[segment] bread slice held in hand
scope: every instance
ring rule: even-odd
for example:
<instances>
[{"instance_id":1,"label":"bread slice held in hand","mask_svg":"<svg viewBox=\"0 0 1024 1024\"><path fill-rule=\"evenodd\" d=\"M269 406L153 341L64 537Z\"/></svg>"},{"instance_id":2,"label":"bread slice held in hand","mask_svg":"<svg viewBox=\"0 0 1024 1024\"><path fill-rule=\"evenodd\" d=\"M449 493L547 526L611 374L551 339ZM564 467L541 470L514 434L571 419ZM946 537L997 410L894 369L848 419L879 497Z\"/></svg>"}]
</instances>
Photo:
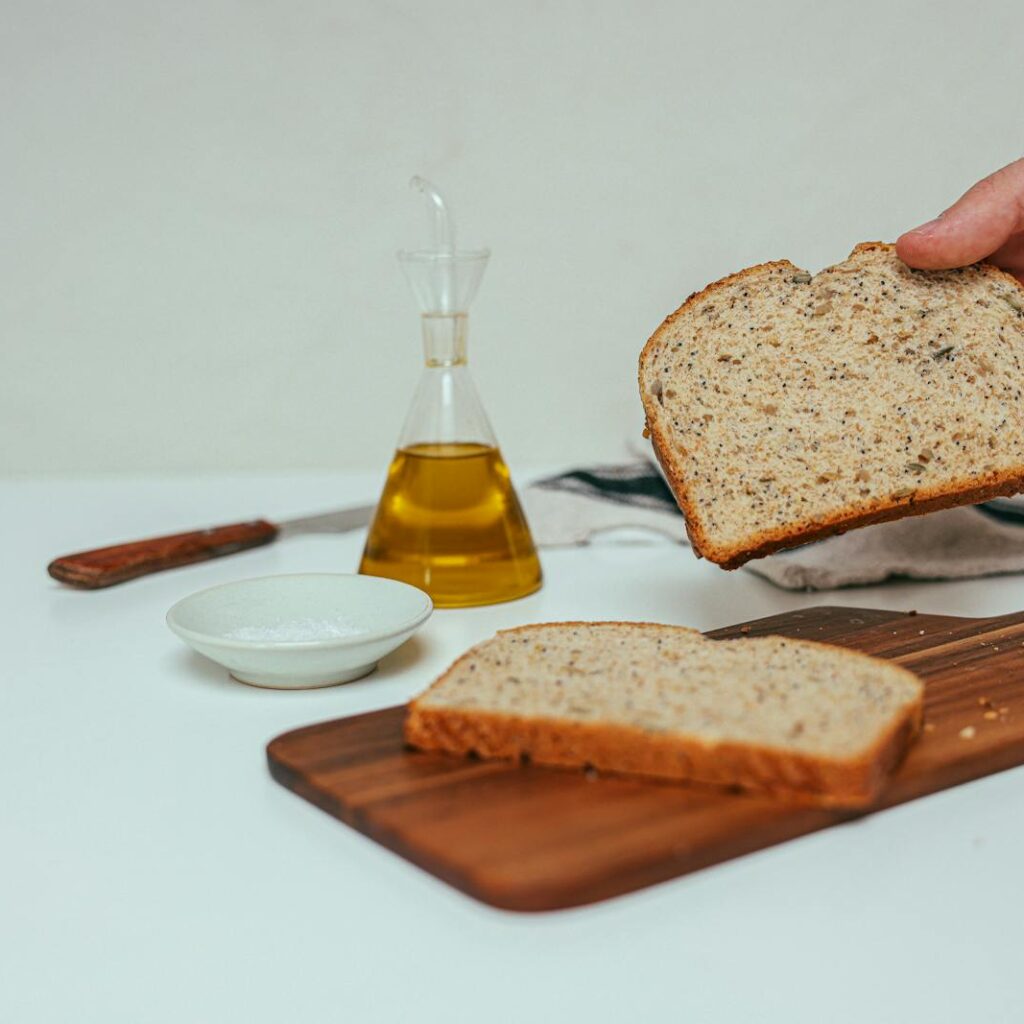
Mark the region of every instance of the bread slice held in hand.
<instances>
[{"instance_id":1,"label":"bread slice held in hand","mask_svg":"<svg viewBox=\"0 0 1024 1024\"><path fill-rule=\"evenodd\" d=\"M405 725L406 742L421 749L492 758L528 758L536 763L716 784L811 798L825 805L860 807L871 804L921 725L923 685L915 675L891 663L842 648L778 637L711 640L688 628L643 623L573 622L523 626L505 631L471 649L410 705Z\"/></svg>"},{"instance_id":2,"label":"bread slice held in hand","mask_svg":"<svg viewBox=\"0 0 1024 1024\"><path fill-rule=\"evenodd\" d=\"M724 279L691 296L652 336L640 357L640 389L653 446L683 513L696 552L728 569L751 559L855 527L1024 491L1024 289L1012 276L985 264L949 271L917 271L906 267L887 243L864 243L845 261L813 275L784 260L752 267Z\"/></svg>"}]
</instances>

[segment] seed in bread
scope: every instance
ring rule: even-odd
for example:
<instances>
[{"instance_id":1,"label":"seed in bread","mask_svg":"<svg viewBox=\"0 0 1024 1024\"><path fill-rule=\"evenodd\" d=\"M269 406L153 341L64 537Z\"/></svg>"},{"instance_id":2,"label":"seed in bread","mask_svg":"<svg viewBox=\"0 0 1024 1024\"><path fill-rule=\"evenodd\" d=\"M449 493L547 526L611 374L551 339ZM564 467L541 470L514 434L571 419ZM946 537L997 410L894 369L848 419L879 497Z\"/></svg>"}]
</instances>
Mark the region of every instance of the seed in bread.
<instances>
[{"instance_id":1,"label":"seed in bread","mask_svg":"<svg viewBox=\"0 0 1024 1024\"><path fill-rule=\"evenodd\" d=\"M1024 289L1012 276L985 264L948 271L916 271L901 262L890 244L860 244L847 260L812 276L785 260L749 268L693 294L651 337L640 356L640 389L654 449L682 510L696 552L729 569L749 559L855 527L1024 490Z\"/></svg>"},{"instance_id":2,"label":"seed in bread","mask_svg":"<svg viewBox=\"0 0 1024 1024\"><path fill-rule=\"evenodd\" d=\"M923 688L916 676L892 663L828 645L776 637L711 640L688 628L640 623L574 622L524 626L502 632L470 650L411 704L405 725L405 739L416 748L492 758L527 758L538 763L688 780L811 797L824 804L856 807L870 803L920 727Z\"/></svg>"}]
</instances>

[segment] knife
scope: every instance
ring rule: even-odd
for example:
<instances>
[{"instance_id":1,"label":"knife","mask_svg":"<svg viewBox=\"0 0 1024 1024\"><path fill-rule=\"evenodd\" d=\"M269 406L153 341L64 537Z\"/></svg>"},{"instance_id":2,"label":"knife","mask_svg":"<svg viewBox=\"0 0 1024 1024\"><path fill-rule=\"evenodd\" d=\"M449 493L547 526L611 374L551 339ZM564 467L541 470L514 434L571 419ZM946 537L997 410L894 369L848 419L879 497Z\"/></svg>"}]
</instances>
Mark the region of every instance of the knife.
<instances>
[{"instance_id":1,"label":"knife","mask_svg":"<svg viewBox=\"0 0 1024 1024\"><path fill-rule=\"evenodd\" d=\"M278 538L305 533L340 533L366 526L371 522L376 506L366 505L275 523L262 519L110 546L63 556L50 563L47 572L55 579L80 589L98 589L168 569L197 563L270 543Z\"/></svg>"}]
</instances>

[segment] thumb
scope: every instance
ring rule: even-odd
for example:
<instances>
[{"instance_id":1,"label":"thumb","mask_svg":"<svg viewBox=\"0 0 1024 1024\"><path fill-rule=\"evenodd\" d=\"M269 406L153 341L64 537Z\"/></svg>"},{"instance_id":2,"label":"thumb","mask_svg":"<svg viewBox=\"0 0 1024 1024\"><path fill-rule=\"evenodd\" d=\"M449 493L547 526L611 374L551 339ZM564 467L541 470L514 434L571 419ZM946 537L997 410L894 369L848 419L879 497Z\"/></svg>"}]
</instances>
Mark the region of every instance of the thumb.
<instances>
[{"instance_id":1,"label":"thumb","mask_svg":"<svg viewBox=\"0 0 1024 1024\"><path fill-rule=\"evenodd\" d=\"M944 269L969 265L994 253L1015 233L1024 231L1024 159L1020 159L999 170L976 184L951 207L936 219L904 234L896 241L897 253L909 266L921 269Z\"/></svg>"}]
</instances>

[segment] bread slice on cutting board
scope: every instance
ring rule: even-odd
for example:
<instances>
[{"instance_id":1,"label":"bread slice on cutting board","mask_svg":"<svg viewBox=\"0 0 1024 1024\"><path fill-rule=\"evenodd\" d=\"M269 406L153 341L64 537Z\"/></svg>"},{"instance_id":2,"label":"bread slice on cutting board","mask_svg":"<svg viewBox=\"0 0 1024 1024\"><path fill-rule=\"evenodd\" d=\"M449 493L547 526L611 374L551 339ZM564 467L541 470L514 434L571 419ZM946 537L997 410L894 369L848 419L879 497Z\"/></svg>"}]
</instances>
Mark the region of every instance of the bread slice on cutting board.
<instances>
[{"instance_id":1,"label":"bread slice on cutting board","mask_svg":"<svg viewBox=\"0 0 1024 1024\"><path fill-rule=\"evenodd\" d=\"M711 640L688 628L642 623L572 622L522 626L507 630L469 650L410 705L405 725L405 740L416 748L491 758L527 758L537 763L696 781L808 797L826 805L860 807L871 803L921 726L923 685L916 676L892 663L841 648L778 637Z\"/></svg>"},{"instance_id":2,"label":"bread slice on cutting board","mask_svg":"<svg viewBox=\"0 0 1024 1024\"><path fill-rule=\"evenodd\" d=\"M751 559L855 527L1024 491L1024 287L1005 272L984 264L948 271L913 271L899 260L891 244L859 244L847 260L813 275L784 260L755 266L717 282L690 297L660 327L643 348L639 370L640 391L654 449L684 515L696 553L730 569Z\"/></svg>"}]
</instances>

